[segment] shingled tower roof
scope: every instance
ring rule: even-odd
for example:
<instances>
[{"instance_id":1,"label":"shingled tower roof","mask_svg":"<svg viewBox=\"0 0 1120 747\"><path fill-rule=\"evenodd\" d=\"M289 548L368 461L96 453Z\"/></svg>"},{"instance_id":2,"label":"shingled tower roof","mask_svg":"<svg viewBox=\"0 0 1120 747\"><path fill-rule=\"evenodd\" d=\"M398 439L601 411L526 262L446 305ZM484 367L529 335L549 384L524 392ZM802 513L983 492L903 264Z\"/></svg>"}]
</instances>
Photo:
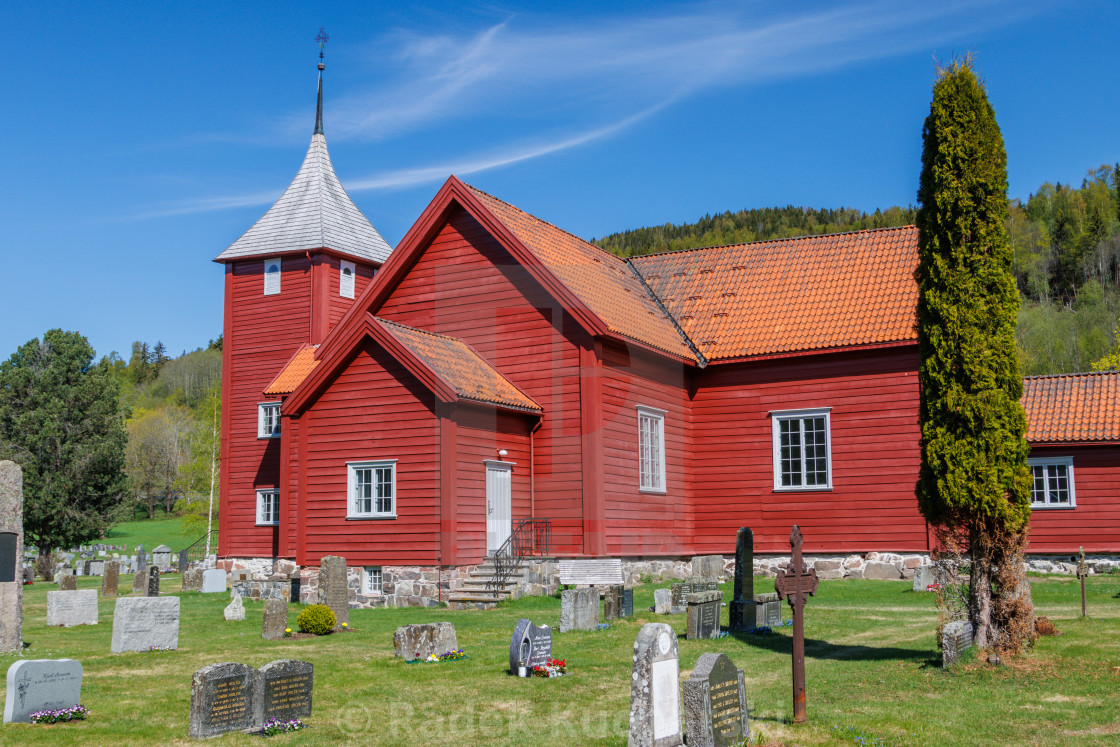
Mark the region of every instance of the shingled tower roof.
<instances>
[{"instance_id":1,"label":"shingled tower roof","mask_svg":"<svg viewBox=\"0 0 1120 747\"><path fill-rule=\"evenodd\" d=\"M222 262L250 257L267 256L325 248L339 254L378 264L384 263L392 249L352 201L338 179L331 163L322 127L322 68L320 64L315 131L301 168L284 193L254 225L214 260Z\"/></svg>"}]
</instances>

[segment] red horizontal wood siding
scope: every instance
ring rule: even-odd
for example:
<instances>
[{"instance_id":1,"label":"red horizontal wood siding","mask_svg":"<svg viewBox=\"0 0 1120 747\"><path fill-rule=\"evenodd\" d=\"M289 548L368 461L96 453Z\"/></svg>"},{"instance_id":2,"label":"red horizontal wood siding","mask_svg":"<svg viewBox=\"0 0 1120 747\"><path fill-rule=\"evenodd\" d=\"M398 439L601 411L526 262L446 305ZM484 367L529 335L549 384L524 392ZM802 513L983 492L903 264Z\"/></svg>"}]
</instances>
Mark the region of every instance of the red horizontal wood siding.
<instances>
[{"instance_id":1,"label":"red horizontal wood siding","mask_svg":"<svg viewBox=\"0 0 1120 747\"><path fill-rule=\"evenodd\" d=\"M858 353L838 353L769 362L710 366L696 375L696 393L692 404L694 436L694 548L697 553L733 553L738 526L753 528L756 552L788 552L788 536L793 523L803 527L806 552L844 553L883 550L926 552L926 526L918 511L914 490L919 464L917 348L907 347ZM831 407L832 491L775 492L770 411Z\"/></svg>"},{"instance_id":2,"label":"red horizontal wood siding","mask_svg":"<svg viewBox=\"0 0 1120 747\"><path fill-rule=\"evenodd\" d=\"M308 429L305 451L298 458L304 487L300 499L305 545L298 562L317 564L323 555L340 554L352 565L434 565L439 563L439 425L433 396L390 356L368 339L334 382L300 419ZM396 459L396 519L347 520L347 462Z\"/></svg>"},{"instance_id":3,"label":"red horizontal wood siding","mask_svg":"<svg viewBox=\"0 0 1120 747\"><path fill-rule=\"evenodd\" d=\"M537 283L472 217L459 210L445 224L385 303L373 313L393 321L461 339L499 372L540 404L545 412L544 424L534 437L537 457L536 517L552 519L554 544L557 552L572 554L583 552L579 347L591 344L568 314Z\"/></svg>"},{"instance_id":4,"label":"red horizontal wood siding","mask_svg":"<svg viewBox=\"0 0 1120 747\"><path fill-rule=\"evenodd\" d=\"M688 554L692 549L692 462L693 444L692 421L685 368L682 364L615 344L604 344L602 376L603 417L603 474L608 555L632 556ZM664 494L641 492L638 461L638 404L665 411L664 429L666 489Z\"/></svg>"},{"instance_id":5,"label":"red horizontal wood siding","mask_svg":"<svg viewBox=\"0 0 1120 747\"><path fill-rule=\"evenodd\" d=\"M1120 553L1120 446L1112 445L1094 446L1078 445L1034 447L1029 455L1033 458L1072 457L1076 507L1071 509L1036 509L1032 511L1028 553L1077 553L1080 547L1084 546L1086 553Z\"/></svg>"},{"instance_id":6,"label":"red horizontal wood siding","mask_svg":"<svg viewBox=\"0 0 1120 747\"><path fill-rule=\"evenodd\" d=\"M327 271L326 295L329 300L329 328L333 328L366 288L374 276L375 270L373 266L352 260L355 265L354 298L346 298L340 295L340 277L341 267L339 258L328 255L326 267Z\"/></svg>"},{"instance_id":7,"label":"red horizontal wood siding","mask_svg":"<svg viewBox=\"0 0 1120 747\"><path fill-rule=\"evenodd\" d=\"M280 439L257 439L258 403L272 400L261 393L300 345L308 340L311 306L311 265L305 257L283 257L281 265L281 289L279 294L263 295L263 259L235 261L226 276L230 301L227 308L229 334L225 338L228 362L223 373L223 419L226 425L222 458L223 488L221 498L222 528L219 553L224 556L272 557L280 547L277 527L256 527L256 489L261 488L280 488Z\"/></svg>"}]
</instances>

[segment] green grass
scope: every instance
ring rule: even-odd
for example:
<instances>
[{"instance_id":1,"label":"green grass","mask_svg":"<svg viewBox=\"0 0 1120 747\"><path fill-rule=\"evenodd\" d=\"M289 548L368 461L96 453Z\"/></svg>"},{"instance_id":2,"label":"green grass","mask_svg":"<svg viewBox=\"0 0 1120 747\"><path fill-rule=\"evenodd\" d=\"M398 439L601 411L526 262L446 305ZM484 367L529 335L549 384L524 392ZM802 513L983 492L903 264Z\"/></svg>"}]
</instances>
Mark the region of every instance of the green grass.
<instances>
[{"instance_id":1,"label":"green grass","mask_svg":"<svg viewBox=\"0 0 1120 747\"><path fill-rule=\"evenodd\" d=\"M518 617L558 627L559 600L528 597L488 611L398 609L351 611L351 632L313 639L268 641L260 639L262 604L246 601L248 620L228 623L221 617L228 595L183 594L179 651L111 655L112 599L101 600L98 626L63 629L45 627L45 595L52 583L25 587L25 658L77 658L84 666L83 704L93 711L88 721L52 726L12 725L0 727L0 742L7 744L186 744L191 674L214 662L235 661L257 667L275 659L300 658L315 664L314 712L308 730L278 737L278 744L557 745L626 745L633 642L643 622L668 622L679 632L682 677L705 651L724 651L745 673L752 732L773 744L987 745L994 744L1104 745L1120 740L1120 575L1089 578L1090 619L1079 619L1080 599L1075 579L1032 578L1036 608L1055 622L1062 636L1041 639L1033 651L997 669L975 660L946 673L940 668L933 633L937 616L932 595L908 592L909 582L824 581L806 608L808 724L791 725L790 628L765 636L684 641L684 616L661 617L641 610L653 604L653 585L640 586L635 592L636 619L616 623L608 631L555 634L554 655L567 660L570 677L522 680L506 674L510 636ZM399 624L451 620L470 659L447 664L409 665L393 657L392 632ZM223 744L259 745L259 738L234 733L220 739ZM163 590L178 594L178 576L166 576ZM96 588L97 579L80 578L78 588ZM291 605L289 620L293 629L300 605ZM15 657L0 656L3 671ZM759 578L756 589L764 591L769 582ZM121 577L122 589L130 588L130 577Z\"/></svg>"},{"instance_id":2,"label":"green grass","mask_svg":"<svg viewBox=\"0 0 1120 747\"><path fill-rule=\"evenodd\" d=\"M155 518L123 522L118 524L108 531L102 544L127 545L129 554L133 552L138 544L143 544L147 552L164 543L175 552L187 547L201 537L205 532L183 530L181 517L167 515L161 510L157 509ZM216 552L217 540L216 527L211 543Z\"/></svg>"}]
</instances>

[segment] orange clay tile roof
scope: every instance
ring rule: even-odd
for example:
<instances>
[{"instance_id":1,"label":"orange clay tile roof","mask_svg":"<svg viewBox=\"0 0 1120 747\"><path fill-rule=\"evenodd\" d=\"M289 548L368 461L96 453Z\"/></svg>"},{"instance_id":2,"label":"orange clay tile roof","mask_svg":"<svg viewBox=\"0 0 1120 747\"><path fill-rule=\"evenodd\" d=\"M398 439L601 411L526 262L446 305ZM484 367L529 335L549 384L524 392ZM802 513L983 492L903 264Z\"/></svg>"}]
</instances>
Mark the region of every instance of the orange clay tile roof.
<instances>
[{"instance_id":1,"label":"orange clay tile roof","mask_svg":"<svg viewBox=\"0 0 1120 747\"><path fill-rule=\"evenodd\" d=\"M624 260L492 196L473 187L469 187L490 212L558 279L615 333L646 344L657 349L692 360L697 359L674 325Z\"/></svg>"},{"instance_id":2,"label":"orange clay tile roof","mask_svg":"<svg viewBox=\"0 0 1120 747\"><path fill-rule=\"evenodd\" d=\"M914 340L917 288L913 274L917 264L917 228L908 226L848 233L777 240L633 257L630 261L675 320L707 359L711 360Z\"/></svg>"},{"instance_id":3,"label":"orange clay tile roof","mask_svg":"<svg viewBox=\"0 0 1120 747\"><path fill-rule=\"evenodd\" d=\"M411 351L456 391L459 396L466 399L534 411L541 411L541 407L495 370L460 340L401 325L381 318L375 318L378 323Z\"/></svg>"},{"instance_id":4,"label":"orange clay tile roof","mask_svg":"<svg viewBox=\"0 0 1120 747\"><path fill-rule=\"evenodd\" d=\"M1120 441L1120 371L1029 377L1024 379L1024 390L1021 402L1026 412L1029 425L1026 439L1035 443L1075 441Z\"/></svg>"},{"instance_id":5,"label":"orange clay tile roof","mask_svg":"<svg viewBox=\"0 0 1120 747\"><path fill-rule=\"evenodd\" d=\"M265 395L274 396L291 394L314 369L319 364L314 355L318 345L303 344L296 352L281 371L264 390Z\"/></svg>"}]
</instances>

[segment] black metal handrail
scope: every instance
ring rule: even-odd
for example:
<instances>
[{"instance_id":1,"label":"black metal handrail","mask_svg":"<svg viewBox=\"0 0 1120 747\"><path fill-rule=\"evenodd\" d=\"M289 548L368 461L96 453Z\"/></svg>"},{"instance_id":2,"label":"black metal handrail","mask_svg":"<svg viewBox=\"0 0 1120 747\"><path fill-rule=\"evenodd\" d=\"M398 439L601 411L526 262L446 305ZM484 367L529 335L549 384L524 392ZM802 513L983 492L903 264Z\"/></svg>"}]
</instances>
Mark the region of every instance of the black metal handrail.
<instances>
[{"instance_id":1,"label":"black metal handrail","mask_svg":"<svg viewBox=\"0 0 1120 747\"><path fill-rule=\"evenodd\" d=\"M551 553L552 546L551 519L538 519L528 518L519 520L508 538L493 556L494 574L486 585L487 589L502 589L514 571L518 568L525 557L536 556L545 556Z\"/></svg>"},{"instance_id":2,"label":"black metal handrail","mask_svg":"<svg viewBox=\"0 0 1120 747\"><path fill-rule=\"evenodd\" d=\"M205 553L207 537L212 533L209 532L204 534L192 544L179 552L181 558L185 552L188 563L203 559ZM181 572L186 569L180 569Z\"/></svg>"}]
</instances>

